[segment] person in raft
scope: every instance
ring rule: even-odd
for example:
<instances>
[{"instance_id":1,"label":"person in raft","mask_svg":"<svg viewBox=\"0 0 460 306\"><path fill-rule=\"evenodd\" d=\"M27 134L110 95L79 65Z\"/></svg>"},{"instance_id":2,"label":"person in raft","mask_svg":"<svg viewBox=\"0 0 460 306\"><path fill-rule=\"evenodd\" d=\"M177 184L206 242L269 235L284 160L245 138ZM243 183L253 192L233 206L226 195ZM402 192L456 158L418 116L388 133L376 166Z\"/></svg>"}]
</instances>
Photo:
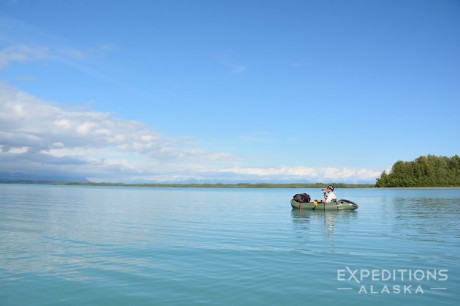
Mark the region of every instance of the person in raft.
<instances>
[{"instance_id":1,"label":"person in raft","mask_svg":"<svg viewBox=\"0 0 460 306\"><path fill-rule=\"evenodd\" d=\"M334 191L334 187L332 185L328 185L326 188L322 189L325 203L329 203L333 201L336 201L337 199L336 195Z\"/></svg>"}]
</instances>

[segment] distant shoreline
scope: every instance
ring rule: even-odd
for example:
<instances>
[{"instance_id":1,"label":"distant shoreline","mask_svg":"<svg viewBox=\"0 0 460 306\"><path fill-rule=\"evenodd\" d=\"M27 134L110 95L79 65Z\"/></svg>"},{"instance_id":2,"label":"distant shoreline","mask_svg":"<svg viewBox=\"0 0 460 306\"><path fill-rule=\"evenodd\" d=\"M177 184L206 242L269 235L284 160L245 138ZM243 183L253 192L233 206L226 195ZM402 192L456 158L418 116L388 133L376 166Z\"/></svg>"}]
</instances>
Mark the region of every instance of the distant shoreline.
<instances>
[{"instance_id":1,"label":"distant shoreline","mask_svg":"<svg viewBox=\"0 0 460 306\"><path fill-rule=\"evenodd\" d=\"M49 181L14 180L0 180L0 184L24 184L73 186L115 187L132 187L155 188L205 188L252 189L264 188L268 189L285 188L301 189L302 188L324 188L325 183L253 183L236 183L232 184L228 183L147 183L143 184L115 183L109 183L103 182L99 183L93 182L71 182ZM360 188L365 189L404 189L408 190L413 189L460 189L460 186L434 186L404 187L377 187L373 184L359 184L337 183L332 183L336 189L356 189Z\"/></svg>"},{"instance_id":2,"label":"distant shoreline","mask_svg":"<svg viewBox=\"0 0 460 306\"><path fill-rule=\"evenodd\" d=\"M316 183L312 184L304 183L234 183L144 183L135 184L123 183L109 183L103 182L99 183L93 182L70 182L48 181L11 180L0 180L0 184L31 184L54 185L83 186L109 186L132 187L147 187L156 188L161 187L184 188L323 188L328 184L324 183ZM361 184L331 183L337 188L375 188L374 184Z\"/></svg>"}]
</instances>

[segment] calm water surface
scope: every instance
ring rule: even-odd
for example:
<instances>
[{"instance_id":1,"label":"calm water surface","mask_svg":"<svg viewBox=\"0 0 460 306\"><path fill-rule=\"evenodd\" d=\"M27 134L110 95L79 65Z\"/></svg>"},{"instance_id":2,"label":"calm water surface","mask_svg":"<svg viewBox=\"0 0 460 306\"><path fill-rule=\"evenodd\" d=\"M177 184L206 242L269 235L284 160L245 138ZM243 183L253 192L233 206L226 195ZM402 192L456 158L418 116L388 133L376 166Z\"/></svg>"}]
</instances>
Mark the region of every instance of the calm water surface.
<instances>
[{"instance_id":1,"label":"calm water surface","mask_svg":"<svg viewBox=\"0 0 460 306\"><path fill-rule=\"evenodd\" d=\"M319 189L223 189L92 187L34 185L0 185L0 305L390 305L456 305L460 297L460 189L414 190L337 189L338 197L356 201L360 206L356 212L324 212L292 211L289 202L295 193L308 192L313 198L321 196Z\"/></svg>"}]
</instances>

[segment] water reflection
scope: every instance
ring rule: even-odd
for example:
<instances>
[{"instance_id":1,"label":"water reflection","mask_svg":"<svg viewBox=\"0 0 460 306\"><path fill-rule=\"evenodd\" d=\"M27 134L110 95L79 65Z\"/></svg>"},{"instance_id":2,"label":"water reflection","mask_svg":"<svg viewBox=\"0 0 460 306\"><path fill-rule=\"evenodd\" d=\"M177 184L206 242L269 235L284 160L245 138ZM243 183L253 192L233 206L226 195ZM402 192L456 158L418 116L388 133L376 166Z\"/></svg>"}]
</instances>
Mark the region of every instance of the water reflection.
<instances>
[{"instance_id":1,"label":"water reflection","mask_svg":"<svg viewBox=\"0 0 460 306\"><path fill-rule=\"evenodd\" d=\"M303 232L307 231L314 234L319 234L323 237L328 240L335 240L337 222L343 222L348 219L353 218L357 216L357 211L323 211L302 210L292 209L291 214L293 222L298 232Z\"/></svg>"}]
</instances>

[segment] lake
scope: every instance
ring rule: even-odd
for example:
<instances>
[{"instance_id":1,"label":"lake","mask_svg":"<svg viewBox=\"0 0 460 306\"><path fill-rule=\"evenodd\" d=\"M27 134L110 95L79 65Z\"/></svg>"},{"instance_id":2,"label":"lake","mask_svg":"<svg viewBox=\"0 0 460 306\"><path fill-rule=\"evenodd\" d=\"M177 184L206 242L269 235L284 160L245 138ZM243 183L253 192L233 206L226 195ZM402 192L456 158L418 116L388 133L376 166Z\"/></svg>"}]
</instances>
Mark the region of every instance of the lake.
<instances>
[{"instance_id":1,"label":"lake","mask_svg":"<svg viewBox=\"0 0 460 306\"><path fill-rule=\"evenodd\" d=\"M460 297L460 189L336 189L338 198L350 199L360 205L358 211L292 211L289 201L295 193L308 192L314 199L322 196L320 189L221 189L71 186L0 184L0 305L328 305L456 305Z\"/></svg>"}]
</instances>

